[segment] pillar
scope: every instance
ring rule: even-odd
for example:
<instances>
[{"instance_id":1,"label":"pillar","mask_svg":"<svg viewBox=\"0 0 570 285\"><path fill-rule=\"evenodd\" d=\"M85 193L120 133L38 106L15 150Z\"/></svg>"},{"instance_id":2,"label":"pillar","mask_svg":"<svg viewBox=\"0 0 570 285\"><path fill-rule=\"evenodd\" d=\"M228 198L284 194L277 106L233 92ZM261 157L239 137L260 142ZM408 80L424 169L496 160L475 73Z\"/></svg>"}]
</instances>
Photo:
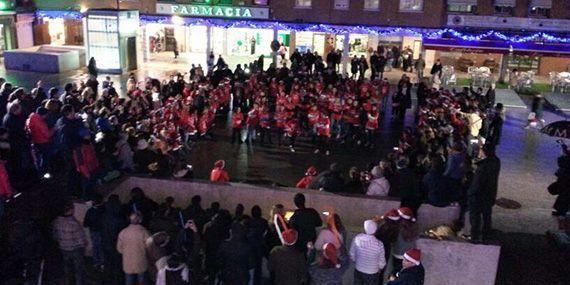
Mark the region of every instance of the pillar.
<instances>
[{"instance_id":1,"label":"pillar","mask_svg":"<svg viewBox=\"0 0 570 285\"><path fill-rule=\"evenodd\" d=\"M278 66L277 62L278 52L274 51L272 51L272 61L274 65L275 66L277 67ZM278 41L278 31L275 27L273 30L273 41Z\"/></svg>"},{"instance_id":2,"label":"pillar","mask_svg":"<svg viewBox=\"0 0 570 285\"><path fill-rule=\"evenodd\" d=\"M347 33L345 34L344 35L343 47L342 60L342 72L343 74L347 74L347 67L349 60L350 62L349 47L349 34Z\"/></svg>"},{"instance_id":3,"label":"pillar","mask_svg":"<svg viewBox=\"0 0 570 285\"><path fill-rule=\"evenodd\" d=\"M206 28L207 28L206 33L206 56L207 58L209 54L212 50L211 43L212 31L212 27L209 25L207 25Z\"/></svg>"}]
</instances>

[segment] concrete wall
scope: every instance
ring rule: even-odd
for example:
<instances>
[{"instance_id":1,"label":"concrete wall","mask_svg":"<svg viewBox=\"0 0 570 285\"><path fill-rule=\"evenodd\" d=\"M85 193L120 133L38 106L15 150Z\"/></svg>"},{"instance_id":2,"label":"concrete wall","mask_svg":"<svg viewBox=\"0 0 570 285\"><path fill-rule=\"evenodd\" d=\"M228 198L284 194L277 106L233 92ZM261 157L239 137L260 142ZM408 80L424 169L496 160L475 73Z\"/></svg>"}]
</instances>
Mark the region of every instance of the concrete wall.
<instances>
[{"instance_id":1,"label":"concrete wall","mask_svg":"<svg viewBox=\"0 0 570 285\"><path fill-rule=\"evenodd\" d=\"M273 205L280 203L284 205L286 209L294 209L293 198L296 193L300 192L304 193L307 199L307 206L312 207L321 212L325 211L338 213L346 225L359 229L365 219L369 219L375 215L381 215L391 208L398 208L401 203L397 200L389 198L379 199L363 197L344 196L310 190L287 188L267 188L238 183L222 184L216 184L204 182L193 182L177 180L164 180L136 177L130 177L118 186L113 192L119 195L123 202L128 202L130 191L133 187L140 187L152 199L156 201L162 201L168 196L173 196L176 206L185 208L193 195L201 195L205 207L215 201L220 202L221 206L232 211L238 203L243 203L248 213L252 206L258 205L262 208L264 215L268 215ZM420 228L425 229L433 226L451 222L458 217L459 207L453 207L439 208L424 204L419 210L418 217Z\"/></svg>"},{"instance_id":2,"label":"concrete wall","mask_svg":"<svg viewBox=\"0 0 570 285\"><path fill-rule=\"evenodd\" d=\"M476 245L468 243L445 241L440 241L428 239L420 239L417 244L422 252L422 262L426 270L425 283L427 285L435 284L440 285L491 285L495 284L500 252L500 247L489 245Z\"/></svg>"},{"instance_id":3,"label":"concrete wall","mask_svg":"<svg viewBox=\"0 0 570 285\"><path fill-rule=\"evenodd\" d=\"M66 47L64 46L58 47L46 45L47 46L38 46L25 49L6 51L3 53L5 58L4 63L7 70L12 70L33 71L47 73L58 73L78 69L82 66L85 59L85 50L81 47Z\"/></svg>"}]
</instances>

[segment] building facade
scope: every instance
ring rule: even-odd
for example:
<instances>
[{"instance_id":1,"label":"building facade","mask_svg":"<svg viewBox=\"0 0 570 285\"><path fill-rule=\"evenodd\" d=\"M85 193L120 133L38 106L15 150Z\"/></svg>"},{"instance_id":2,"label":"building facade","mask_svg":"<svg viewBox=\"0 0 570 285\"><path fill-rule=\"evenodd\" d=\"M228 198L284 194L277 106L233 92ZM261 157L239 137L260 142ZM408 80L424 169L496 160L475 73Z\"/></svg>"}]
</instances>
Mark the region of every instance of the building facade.
<instances>
[{"instance_id":1,"label":"building facade","mask_svg":"<svg viewBox=\"0 0 570 285\"><path fill-rule=\"evenodd\" d=\"M17 39L17 43L89 46L86 33L86 21L91 11L102 9L138 10L140 19L135 48L139 62L167 60L175 50L183 55L197 55L205 61L207 51L249 61L262 55L272 57L271 42L276 40L285 45L289 54L297 48L302 51L309 50L325 55L333 49L341 50L347 62L352 55L369 55L380 46L410 49L414 58L424 55L428 65L438 59L461 70L470 65L477 66L487 65L498 71L504 67L535 71L543 75L553 71L567 71L570 65L570 1L566 0L188 0L164 1L160 0L38 0L21 8L18 14L34 13L33 40Z\"/></svg>"}]
</instances>

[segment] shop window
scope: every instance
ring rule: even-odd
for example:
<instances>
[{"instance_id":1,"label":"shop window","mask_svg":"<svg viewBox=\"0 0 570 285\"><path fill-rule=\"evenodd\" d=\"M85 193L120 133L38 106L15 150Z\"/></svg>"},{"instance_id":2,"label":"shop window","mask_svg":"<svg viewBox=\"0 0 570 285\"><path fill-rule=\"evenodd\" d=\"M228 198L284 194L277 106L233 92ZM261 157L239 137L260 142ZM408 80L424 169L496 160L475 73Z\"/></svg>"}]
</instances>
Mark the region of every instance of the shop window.
<instances>
[{"instance_id":1,"label":"shop window","mask_svg":"<svg viewBox=\"0 0 570 285\"><path fill-rule=\"evenodd\" d=\"M448 12L463 13L472 13L476 12L477 5L463 4L448 4L447 7Z\"/></svg>"},{"instance_id":2,"label":"shop window","mask_svg":"<svg viewBox=\"0 0 570 285\"><path fill-rule=\"evenodd\" d=\"M508 68L511 70L516 69L519 71L539 70L540 57L536 56L531 56L513 55L508 58Z\"/></svg>"},{"instance_id":3,"label":"shop window","mask_svg":"<svg viewBox=\"0 0 570 285\"><path fill-rule=\"evenodd\" d=\"M364 10L379 10L379 0L365 0L364 3Z\"/></svg>"},{"instance_id":4,"label":"shop window","mask_svg":"<svg viewBox=\"0 0 570 285\"><path fill-rule=\"evenodd\" d=\"M515 7L509 6L501 6L497 5L493 8L495 8L495 14L502 15L509 15L509 16L513 14L514 8Z\"/></svg>"},{"instance_id":5,"label":"shop window","mask_svg":"<svg viewBox=\"0 0 570 285\"><path fill-rule=\"evenodd\" d=\"M400 11L409 12L423 11L423 0L400 0L399 9Z\"/></svg>"},{"instance_id":6,"label":"shop window","mask_svg":"<svg viewBox=\"0 0 570 285\"><path fill-rule=\"evenodd\" d=\"M529 16L532 17L545 18L549 18L550 16L550 8L542 7L538 7L534 6L536 7L531 7L529 11Z\"/></svg>"},{"instance_id":7,"label":"shop window","mask_svg":"<svg viewBox=\"0 0 570 285\"><path fill-rule=\"evenodd\" d=\"M295 0L295 7L306 8L310 8L312 5L312 0Z\"/></svg>"}]
</instances>

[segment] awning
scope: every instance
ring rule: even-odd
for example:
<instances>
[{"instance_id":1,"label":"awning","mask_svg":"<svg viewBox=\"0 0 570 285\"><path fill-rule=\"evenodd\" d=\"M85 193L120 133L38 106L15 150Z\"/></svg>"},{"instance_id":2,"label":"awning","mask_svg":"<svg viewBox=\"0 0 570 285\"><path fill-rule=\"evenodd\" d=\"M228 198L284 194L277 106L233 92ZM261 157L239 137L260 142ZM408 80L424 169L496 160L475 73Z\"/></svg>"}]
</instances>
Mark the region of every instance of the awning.
<instances>
[{"instance_id":1,"label":"awning","mask_svg":"<svg viewBox=\"0 0 570 285\"><path fill-rule=\"evenodd\" d=\"M548 9L551 9L552 7L552 0L532 0L530 6L533 7Z\"/></svg>"},{"instance_id":2,"label":"awning","mask_svg":"<svg viewBox=\"0 0 570 285\"><path fill-rule=\"evenodd\" d=\"M425 49L432 50L437 50L453 52L472 53L488 53L509 54L512 48L513 54L520 55L545 56L554 57L570 57L570 45L564 44L543 44L531 42L521 43L511 43L500 41L467 41L455 39L436 39L424 38L422 45Z\"/></svg>"},{"instance_id":3,"label":"awning","mask_svg":"<svg viewBox=\"0 0 570 285\"><path fill-rule=\"evenodd\" d=\"M447 4L450 5L454 4L457 5L477 5L478 0L447 0Z\"/></svg>"},{"instance_id":4,"label":"awning","mask_svg":"<svg viewBox=\"0 0 570 285\"><path fill-rule=\"evenodd\" d=\"M494 3L495 6L511 7L515 7L516 5L516 0L495 0Z\"/></svg>"}]
</instances>

